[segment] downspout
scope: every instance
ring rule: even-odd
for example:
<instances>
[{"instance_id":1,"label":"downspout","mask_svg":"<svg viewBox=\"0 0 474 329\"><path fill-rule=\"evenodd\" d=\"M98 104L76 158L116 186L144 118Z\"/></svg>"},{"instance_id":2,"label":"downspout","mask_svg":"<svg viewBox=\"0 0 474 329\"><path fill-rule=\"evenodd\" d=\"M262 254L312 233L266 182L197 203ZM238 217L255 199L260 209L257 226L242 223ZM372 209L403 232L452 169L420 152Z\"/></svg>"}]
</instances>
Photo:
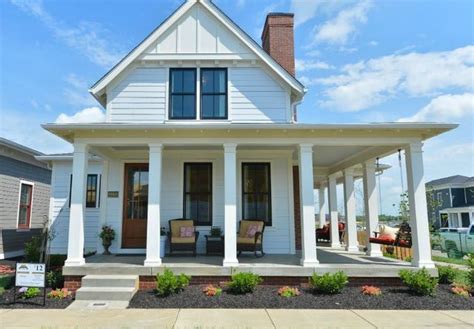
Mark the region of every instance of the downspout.
<instances>
[{"instance_id":1,"label":"downspout","mask_svg":"<svg viewBox=\"0 0 474 329\"><path fill-rule=\"evenodd\" d=\"M291 108L292 115L291 120L292 118L292 123L296 123L297 121L297 106L301 104L303 101L304 96L307 92L308 91L305 87L303 97L299 100L295 102L292 103Z\"/></svg>"}]
</instances>

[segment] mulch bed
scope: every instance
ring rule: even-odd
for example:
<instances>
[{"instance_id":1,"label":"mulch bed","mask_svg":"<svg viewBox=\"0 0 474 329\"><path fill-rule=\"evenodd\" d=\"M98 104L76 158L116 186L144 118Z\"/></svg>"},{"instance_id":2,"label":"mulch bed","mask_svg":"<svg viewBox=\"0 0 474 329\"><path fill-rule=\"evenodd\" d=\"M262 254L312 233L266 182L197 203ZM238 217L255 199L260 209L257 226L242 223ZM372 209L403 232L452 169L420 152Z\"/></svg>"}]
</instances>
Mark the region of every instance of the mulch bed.
<instances>
[{"instance_id":1,"label":"mulch bed","mask_svg":"<svg viewBox=\"0 0 474 329\"><path fill-rule=\"evenodd\" d=\"M20 299L17 293L17 299L15 304L13 305L14 291L11 287L3 293L0 297L0 309L4 308L13 309L63 309L70 305L73 301L73 298L71 296L61 300L57 299L50 298L46 298L46 303L43 307L43 291L40 292L41 296L29 299ZM47 292L48 293L52 290L48 288Z\"/></svg>"},{"instance_id":2,"label":"mulch bed","mask_svg":"<svg viewBox=\"0 0 474 329\"><path fill-rule=\"evenodd\" d=\"M360 291L360 287L346 287L341 294L333 295L324 295L313 293L310 289L302 288L299 296L290 298L280 297L277 293L278 287L259 286L253 294L241 295L234 295L224 292L220 296L206 297L202 291L203 286L189 286L181 293L163 298L155 295L153 291L139 291L130 302L130 308L259 308L308 309L392 309L435 310L474 310L474 297L465 298L455 295L449 291L449 285L440 285L437 290L437 294L433 297L425 296L416 296L412 294L405 287L382 287L382 295L377 297L363 295Z\"/></svg>"}]
</instances>

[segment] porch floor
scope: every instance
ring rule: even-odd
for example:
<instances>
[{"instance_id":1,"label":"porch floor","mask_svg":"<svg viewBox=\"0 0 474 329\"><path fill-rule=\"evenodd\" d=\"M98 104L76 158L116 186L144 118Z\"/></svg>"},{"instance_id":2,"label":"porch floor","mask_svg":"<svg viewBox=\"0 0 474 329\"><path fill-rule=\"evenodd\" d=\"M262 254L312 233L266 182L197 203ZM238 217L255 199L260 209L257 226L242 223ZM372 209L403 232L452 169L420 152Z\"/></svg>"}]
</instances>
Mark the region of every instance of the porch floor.
<instances>
[{"instance_id":1,"label":"porch floor","mask_svg":"<svg viewBox=\"0 0 474 329\"><path fill-rule=\"evenodd\" d=\"M398 277L399 270L403 268L411 268L411 263L382 257L369 257L361 252L348 252L344 250L318 246L318 257L320 264L315 267L304 267L300 265L300 255L282 255L268 254L260 258L255 258L252 253L242 254L239 258L239 267L222 267L222 256L208 256L200 255L196 257L182 256L167 256L162 259L162 265L155 267L144 266L145 255L96 255L86 258L86 264L81 266L66 266L63 270L63 275L115 274L155 275L168 268L177 273L183 273L196 276L228 276L239 271L252 272L264 276L308 276L314 273L334 272L342 269L350 277ZM435 269L432 274L437 274Z\"/></svg>"}]
</instances>

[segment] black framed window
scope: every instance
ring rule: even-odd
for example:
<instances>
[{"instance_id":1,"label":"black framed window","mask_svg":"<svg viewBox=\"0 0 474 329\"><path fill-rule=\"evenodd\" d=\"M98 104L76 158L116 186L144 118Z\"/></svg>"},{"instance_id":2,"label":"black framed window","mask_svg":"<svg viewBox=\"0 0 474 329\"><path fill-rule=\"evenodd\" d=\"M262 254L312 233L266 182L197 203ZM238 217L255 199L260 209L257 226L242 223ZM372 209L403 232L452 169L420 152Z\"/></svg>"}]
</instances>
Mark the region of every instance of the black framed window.
<instances>
[{"instance_id":1,"label":"black framed window","mask_svg":"<svg viewBox=\"0 0 474 329\"><path fill-rule=\"evenodd\" d=\"M86 191L86 208L93 208L100 207L100 200L99 202L100 196L99 175L95 174L87 174ZM70 177L69 192L69 196L68 201L69 209L71 206L71 202L72 186L73 176L71 173Z\"/></svg>"},{"instance_id":2,"label":"black framed window","mask_svg":"<svg viewBox=\"0 0 474 329\"><path fill-rule=\"evenodd\" d=\"M196 220L197 225L206 226L212 226L212 163L184 163L184 194L183 198L184 203L183 207L184 211L183 217L186 218Z\"/></svg>"},{"instance_id":3,"label":"black framed window","mask_svg":"<svg viewBox=\"0 0 474 329\"><path fill-rule=\"evenodd\" d=\"M270 163L242 163L242 213L243 219L253 219L264 220L266 226L272 226L271 205L271 184Z\"/></svg>"},{"instance_id":4,"label":"black framed window","mask_svg":"<svg viewBox=\"0 0 474 329\"><path fill-rule=\"evenodd\" d=\"M196 119L196 69L192 68L185 68L181 69L170 69L170 80L169 115L170 119Z\"/></svg>"},{"instance_id":5,"label":"black framed window","mask_svg":"<svg viewBox=\"0 0 474 329\"><path fill-rule=\"evenodd\" d=\"M227 119L227 68L201 68L201 119Z\"/></svg>"}]
</instances>

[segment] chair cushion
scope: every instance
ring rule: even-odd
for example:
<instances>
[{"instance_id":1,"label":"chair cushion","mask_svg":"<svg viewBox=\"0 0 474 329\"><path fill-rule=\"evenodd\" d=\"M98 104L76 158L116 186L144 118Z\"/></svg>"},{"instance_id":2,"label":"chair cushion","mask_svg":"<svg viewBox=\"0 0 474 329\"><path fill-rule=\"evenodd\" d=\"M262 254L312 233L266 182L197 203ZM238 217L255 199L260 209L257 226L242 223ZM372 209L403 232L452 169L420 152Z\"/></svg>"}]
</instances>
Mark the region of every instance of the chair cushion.
<instances>
[{"instance_id":1,"label":"chair cushion","mask_svg":"<svg viewBox=\"0 0 474 329\"><path fill-rule=\"evenodd\" d=\"M242 220L240 223L239 237L243 237L244 238L248 237L247 234L250 226L253 225L257 225L257 232L261 232L263 228L263 221L258 221Z\"/></svg>"},{"instance_id":2,"label":"chair cushion","mask_svg":"<svg viewBox=\"0 0 474 329\"><path fill-rule=\"evenodd\" d=\"M194 235L194 227L185 226L181 226L183 227L180 227L180 237L184 238L185 237L193 237Z\"/></svg>"},{"instance_id":3,"label":"chair cushion","mask_svg":"<svg viewBox=\"0 0 474 329\"><path fill-rule=\"evenodd\" d=\"M249 238L254 238L256 233L258 232L259 228L260 227L256 224L250 224L252 225L248 225L247 231L246 233L246 237Z\"/></svg>"},{"instance_id":4,"label":"chair cushion","mask_svg":"<svg viewBox=\"0 0 474 329\"><path fill-rule=\"evenodd\" d=\"M189 237L173 237L172 235L171 239L171 243L176 244L185 244L194 243L195 241L195 236Z\"/></svg>"},{"instance_id":5,"label":"chair cushion","mask_svg":"<svg viewBox=\"0 0 474 329\"><path fill-rule=\"evenodd\" d=\"M387 236L394 240L396 239L396 236L399 230L398 228L394 228L386 225L381 224L383 225L379 225L379 235L380 233L379 239L381 235L382 236Z\"/></svg>"},{"instance_id":6,"label":"chair cushion","mask_svg":"<svg viewBox=\"0 0 474 329\"><path fill-rule=\"evenodd\" d=\"M170 223L171 236L174 237L180 237L181 232L180 228L183 227L194 227L194 223L193 220L171 220Z\"/></svg>"},{"instance_id":7,"label":"chair cushion","mask_svg":"<svg viewBox=\"0 0 474 329\"><path fill-rule=\"evenodd\" d=\"M255 244L255 238L241 237L237 237L237 243L240 244ZM259 237L257 241L257 243L261 243L261 238Z\"/></svg>"}]
</instances>

